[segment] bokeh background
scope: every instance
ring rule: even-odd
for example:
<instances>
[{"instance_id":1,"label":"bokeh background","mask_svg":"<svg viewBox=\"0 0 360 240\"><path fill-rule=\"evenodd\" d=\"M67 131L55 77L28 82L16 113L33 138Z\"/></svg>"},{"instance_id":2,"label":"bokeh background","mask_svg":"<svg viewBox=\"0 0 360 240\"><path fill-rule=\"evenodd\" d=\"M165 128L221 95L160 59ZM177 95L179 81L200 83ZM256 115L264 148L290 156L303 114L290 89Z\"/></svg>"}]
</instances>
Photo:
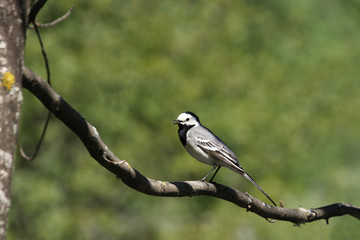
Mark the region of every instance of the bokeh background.
<instances>
[{"instance_id":1,"label":"bokeh background","mask_svg":"<svg viewBox=\"0 0 360 240\"><path fill-rule=\"evenodd\" d=\"M242 165L270 195L276 201L283 201L287 208L313 208L344 201L360 206L360 80L360 1L316 1L308 0L286 1L186 0L180 1L98 0L88 1L48 1L37 19L42 22L49 22L62 15L74 4L75 10L67 20L53 27L40 29L49 58L54 89L96 127L106 144L120 159L124 159L147 177L158 180L175 181L200 179L211 168L191 158L183 148L177 136L177 127L171 125L173 119L186 110L195 111L203 123L223 139L238 156ZM52 118L44 143L37 158L32 163L17 157L11 190L12 200L8 239L248 239L356 239L360 232L360 222L349 216L330 219L330 224L320 221L296 227L290 223L277 221L273 224L230 203L210 197L166 198L148 196L130 189L91 158L78 138L57 119ZM32 151L40 134L46 112L38 100L25 90L19 139L26 151ZM263 200L267 200L251 183L227 169L221 169L216 181L243 191ZM45 69L38 42L33 30L28 30L25 64L45 77Z\"/></svg>"}]
</instances>

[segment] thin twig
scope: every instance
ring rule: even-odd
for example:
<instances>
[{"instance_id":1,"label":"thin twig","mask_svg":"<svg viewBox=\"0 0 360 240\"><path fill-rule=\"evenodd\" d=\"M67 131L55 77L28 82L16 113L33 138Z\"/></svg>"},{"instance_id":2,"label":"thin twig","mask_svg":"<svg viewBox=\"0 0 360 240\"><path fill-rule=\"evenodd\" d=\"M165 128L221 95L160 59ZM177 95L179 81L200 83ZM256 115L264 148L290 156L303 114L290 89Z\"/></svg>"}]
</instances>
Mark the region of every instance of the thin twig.
<instances>
[{"instance_id":1,"label":"thin twig","mask_svg":"<svg viewBox=\"0 0 360 240\"><path fill-rule=\"evenodd\" d=\"M46 52L41 36L38 28L36 24L35 23L34 28L38 37L39 42L41 47L42 55L43 55L46 68L47 76L47 81L51 87L50 73L50 69L48 60Z\"/></svg>"},{"instance_id":2,"label":"thin twig","mask_svg":"<svg viewBox=\"0 0 360 240\"><path fill-rule=\"evenodd\" d=\"M73 11L75 7L73 5L64 15L60 17L49 23L44 23L36 22L36 26L41 27L50 27L55 25L63 21L70 16Z\"/></svg>"},{"instance_id":3,"label":"thin twig","mask_svg":"<svg viewBox=\"0 0 360 240\"><path fill-rule=\"evenodd\" d=\"M52 115L50 111L49 111L43 128L42 133L39 139L35 149L31 155L29 156L27 155L20 144L18 144L19 150L22 157L26 160L30 161L34 159L37 155L44 139L48 125Z\"/></svg>"},{"instance_id":4,"label":"thin twig","mask_svg":"<svg viewBox=\"0 0 360 240\"><path fill-rule=\"evenodd\" d=\"M47 75L47 81L50 86L51 86L50 73L50 68L49 63L46 52L40 33L36 24L35 23L34 25L36 16L40 10L44 5L46 2L46 0L40 0L35 3L30 12L29 16L29 20L33 23L35 31L37 35L41 48L42 54L44 59ZM43 128L42 132L35 149L31 155L29 156L25 153L20 143L18 142L20 153L23 158L29 161L33 160L37 155L40 148L44 139L48 125L52 115L50 111L49 111Z\"/></svg>"}]
</instances>

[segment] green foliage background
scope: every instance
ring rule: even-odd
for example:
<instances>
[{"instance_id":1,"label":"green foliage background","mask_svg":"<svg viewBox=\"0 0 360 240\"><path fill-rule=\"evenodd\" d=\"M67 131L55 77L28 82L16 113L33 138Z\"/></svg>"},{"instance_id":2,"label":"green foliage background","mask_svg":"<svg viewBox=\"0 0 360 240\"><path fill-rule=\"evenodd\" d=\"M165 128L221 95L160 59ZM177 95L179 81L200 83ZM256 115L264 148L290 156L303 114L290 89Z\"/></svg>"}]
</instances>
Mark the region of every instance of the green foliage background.
<instances>
[{"instance_id":1,"label":"green foliage background","mask_svg":"<svg viewBox=\"0 0 360 240\"><path fill-rule=\"evenodd\" d=\"M69 19L53 27L40 29L50 61L53 87L97 129L110 149L146 176L158 180L176 181L200 179L211 168L191 158L178 141L176 126L171 126L171 120L187 109L196 112L202 121L226 142L238 156L242 165L277 202L281 200L289 208L313 208L342 201L360 205L360 164L359 160L360 116L360 1L310 1L237 1L233 0L197 1L138 1L114 0L80 1L48 1L37 20L48 22L64 14L73 4L77 7ZM359 236L360 222L349 216L331 219L328 226L323 220L295 228L291 223L277 221L273 224L230 203L209 197L177 198L161 198L144 195L129 188L92 160L80 141L57 119L53 118L39 156L32 163L17 157L11 190L12 202L8 239L266 239L354 239ZM47 112L36 99L24 89L25 98L22 110L20 141L28 152L34 148ZM28 30L25 64L45 77L45 70L38 42L33 30ZM241 177L224 168L217 177L218 182L237 188L263 200L267 200L257 189Z\"/></svg>"}]
</instances>

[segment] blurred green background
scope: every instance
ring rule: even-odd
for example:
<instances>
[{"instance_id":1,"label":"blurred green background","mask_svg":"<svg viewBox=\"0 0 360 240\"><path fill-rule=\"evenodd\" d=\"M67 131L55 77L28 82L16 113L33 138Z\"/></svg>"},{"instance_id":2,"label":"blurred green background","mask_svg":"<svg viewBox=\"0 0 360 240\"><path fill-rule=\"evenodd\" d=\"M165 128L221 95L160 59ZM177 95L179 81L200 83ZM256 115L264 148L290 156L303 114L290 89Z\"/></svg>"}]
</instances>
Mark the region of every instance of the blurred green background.
<instances>
[{"instance_id":1,"label":"blurred green background","mask_svg":"<svg viewBox=\"0 0 360 240\"><path fill-rule=\"evenodd\" d=\"M67 20L53 27L41 29L50 63L53 87L96 128L107 145L120 159L124 159L147 177L158 180L177 181L200 179L211 168L191 158L183 148L177 136L177 127L171 125L173 119L186 110L194 111L206 126L210 128L228 144L238 156L241 164L277 203L280 199L288 208L314 208L342 201L360 205L360 142L360 29L360 1L313 1L309 0L287 1L237 1L233 0L197 1L192 0L174 1L151 0L147 1L106 0L82 1L48 1L37 19L42 22L49 22L62 15L73 5L77 8ZM354 239L359 236L360 222L349 216L330 219L329 226L323 220L295 228L291 223L278 221L273 224L228 202L208 197L178 198L163 198L148 196L130 189L91 158L78 138L57 119L52 117L45 141L37 158L32 163L17 157L11 190L12 200L8 239L248 239ZM20 142L28 153L33 149L39 137L46 113L40 102L25 90L21 121ZM227 169L222 169L216 178L217 182L239 189L265 201L268 201L251 183ZM29 29L27 40L25 65L46 77L45 69L36 35Z\"/></svg>"}]
</instances>

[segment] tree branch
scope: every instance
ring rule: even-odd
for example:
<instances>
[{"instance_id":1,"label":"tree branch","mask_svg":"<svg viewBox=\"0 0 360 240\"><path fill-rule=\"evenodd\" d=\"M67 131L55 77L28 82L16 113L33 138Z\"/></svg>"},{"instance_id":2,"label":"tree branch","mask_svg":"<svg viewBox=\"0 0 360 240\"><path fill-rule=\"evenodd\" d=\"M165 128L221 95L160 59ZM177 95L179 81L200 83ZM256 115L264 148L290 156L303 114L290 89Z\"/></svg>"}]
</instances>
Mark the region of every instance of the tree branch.
<instances>
[{"instance_id":1,"label":"tree branch","mask_svg":"<svg viewBox=\"0 0 360 240\"><path fill-rule=\"evenodd\" d=\"M299 224L324 219L328 220L329 218L348 214L360 220L360 208L347 203L339 203L309 210L304 208L292 209L272 206L252 197L248 194L220 184L197 181L171 182L154 180L147 178L135 169L130 166L125 160L121 160L112 153L101 139L99 134L94 126L89 123L58 94L39 76L27 68L23 68L23 87L27 89L41 101L46 108L47 108L79 137L92 157L105 168L114 174L130 187L140 192L150 195L168 197L188 197L204 195L219 198L228 201L259 215L267 219L276 219L291 222L295 224Z\"/></svg>"},{"instance_id":2,"label":"tree branch","mask_svg":"<svg viewBox=\"0 0 360 240\"><path fill-rule=\"evenodd\" d=\"M31 24L29 23L34 23L35 26L35 20L37 15L42 8L45 4L48 1L46 0L39 0L35 2L31 8L30 12L28 16L28 20L27 25Z\"/></svg>"},{"instance_id":3,"label":"tree branch","mask_svg":"<svg viewBox=\"0 0 360 240\"><path fill-rule=\"evenodd\" d=\"M39 27L50 27L54 26L59 23L63 21L69 17L75 8L73 5L64 15L60 17L49 23L45 23L35 22L35 24Z\"/></svg>"}]
</instances>

